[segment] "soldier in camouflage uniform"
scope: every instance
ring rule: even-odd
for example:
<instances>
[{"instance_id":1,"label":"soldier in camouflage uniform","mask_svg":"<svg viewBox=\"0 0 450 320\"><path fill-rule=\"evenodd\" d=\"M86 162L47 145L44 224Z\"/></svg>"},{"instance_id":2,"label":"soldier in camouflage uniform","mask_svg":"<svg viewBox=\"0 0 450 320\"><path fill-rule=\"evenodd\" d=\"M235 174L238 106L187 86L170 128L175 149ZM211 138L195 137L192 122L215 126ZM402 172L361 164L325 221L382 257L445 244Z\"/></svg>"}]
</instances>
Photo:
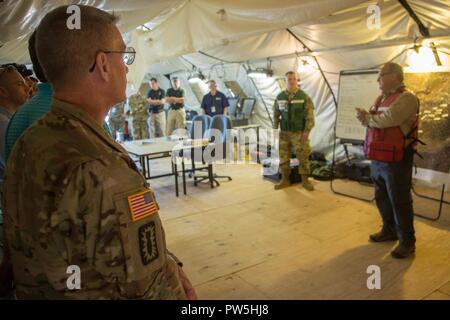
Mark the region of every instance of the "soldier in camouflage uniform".
<instances>
[{"instance_id":1,"label":"soldier in camouflage uniform","mask_svg":"<svg viewBox=\"0 0 450 320\"><path fill-rule=\"evenodd\" d=\"M296 156L299 162L299 172L301 176L303 187L311 192L314 188L309 179L309 157L311 152L309 142L309 133L314 125L314 107L310 97L305 94L302 90L298 88L298 81L296 72L291 71L286 73L286 78L287 90L281 92L276 98L274 108L274 130L280 126L279 141L279 150L280 166L282 178L279 184L275 185L276 190L286 187L290 185L290 159L292 147L295 149Z\"/></svg>"},{"instance_id":2,"label":"soldier in camouflage uniform","mask_svg":"<svg viewBox=\"0 0 450 320\"><path fill-rule=\"evenodd\" d=\"M36 47L40 61L49 81L55 89L51 109L22 135L15 145L8 161L4 186L5 234L13 267L17 298L22 299L176 299L195 298L195 293L177 258L167 250L164 232L153 192L123 147L111 139L101 126L109 107L125 99L127 64L131 63L126 56L103 53L100 48L109 48L121 52L127 49L115 24L116 19L113 15L93 7L79 5L83 28L75 32L66 28L67 6L58 7L46 15L37 29ZM80 288L69 286L72 266L77 266L81 276ZM80 50L86 51L86 58L73 65L69 60ZM69 38L64 47L53 40ZM101 34L100 43L91 40L97 33ZM88 66L92 65L91 57L96 57L90 73Z\"/></svg>"},{"instance_id":3,"label":"soldier in camouflage uniform","mask_svg":"<svg viewBox=\"0 0 450 320\"><path fill-rule=\"evenodd\" d=\"M125 122L124 105L125 105L124 101L119 103L113 106L109 112L108 123L111 133L112 138L117 141L117 132L121 131L124 132Z\"/></svg>"},{"instance_id":4,"label":"soldier in camouflage uniform","mask_svg":"<svg viewBox=\"0 0 450 320\"><path fill-rule=\"evenodd\" d=\"M131 96L130 95L128 102L129 102L130 112L133 118L132 122L133 132L133 140L149 139L149 132L147 124L148 116L146 99L139 93L137 93Z\"/></svg>"}]
</instances>

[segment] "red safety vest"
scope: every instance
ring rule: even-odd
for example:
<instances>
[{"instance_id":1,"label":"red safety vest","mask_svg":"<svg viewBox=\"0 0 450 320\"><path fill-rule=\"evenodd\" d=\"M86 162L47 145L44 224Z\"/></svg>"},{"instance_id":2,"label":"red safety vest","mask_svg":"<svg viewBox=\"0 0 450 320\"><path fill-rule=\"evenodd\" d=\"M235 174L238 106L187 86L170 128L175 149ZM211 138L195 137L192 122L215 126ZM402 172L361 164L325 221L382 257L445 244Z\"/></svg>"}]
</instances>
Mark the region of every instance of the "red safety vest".
<instances>
[{"instance_id":1,"label":"red safety vest","mask_svg":"<svg viewBox=\"0 0 450 320\"><path fill-rule=\"evenodd\" d=\"M408 144L414 146L419 142L418 137L419 114L416 115L416 120L410 132L405 136L400 127L401 126L385 128L373 128L369 127L367 130L366 137L364 144L364 153L366 158L372 160L388 162L398 162L402 160L404 155L404 151L407 146L406 144L406 140L412 140L412 143ZM405 90L405 88L401 87L394 93L390 95L383 100L383 96L381 95L376 99L375 104L371 107L370 112L372 114L381 114L385 109L390 107Z\"/></svg>"}]
</instances>

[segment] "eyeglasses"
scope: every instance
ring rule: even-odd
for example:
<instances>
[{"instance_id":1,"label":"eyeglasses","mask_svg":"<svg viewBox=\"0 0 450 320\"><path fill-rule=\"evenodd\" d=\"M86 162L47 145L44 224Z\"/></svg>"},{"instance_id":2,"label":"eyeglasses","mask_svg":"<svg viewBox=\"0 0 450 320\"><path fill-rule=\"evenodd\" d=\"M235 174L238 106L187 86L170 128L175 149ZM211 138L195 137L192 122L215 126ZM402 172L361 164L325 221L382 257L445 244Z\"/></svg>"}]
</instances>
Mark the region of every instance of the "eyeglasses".
<instances>
[{"instance_id":1,"label":"eyeglasses","mask_svg":"<svg viewBox=\"0 0 450 320\"><path fill-rule=\"evenodd\" d=\"M127 47L125 51L105 51L101 50L97 51L96 55L100 52L107 53L105 54L114 53L118 53L123 54L123 60L126 65L131 65L134 61L136 53L135 49L132 47ZM96 60L95 60L92 66L89 70L89 72L93 72L95 68L96 64Z\"/></svg>"},{"instance_id":2,"label":"eyeglasses","mask_svg":"<svg viewBox=\"0 0 450 320\"><path fill-rule=\"evenodd\" d=\"M379 76L380 78L386 75L393 74L390 72L386 72L388 73L380 73Z\"/></svg>"}]
</instances>

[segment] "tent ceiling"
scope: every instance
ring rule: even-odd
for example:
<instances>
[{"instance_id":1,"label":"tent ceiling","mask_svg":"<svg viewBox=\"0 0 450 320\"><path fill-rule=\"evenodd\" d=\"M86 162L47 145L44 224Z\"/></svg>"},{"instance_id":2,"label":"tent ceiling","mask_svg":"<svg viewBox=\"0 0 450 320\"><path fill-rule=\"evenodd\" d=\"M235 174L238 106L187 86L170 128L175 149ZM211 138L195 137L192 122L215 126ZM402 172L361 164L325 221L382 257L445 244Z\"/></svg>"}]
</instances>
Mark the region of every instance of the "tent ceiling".
<instances>
[{"instance_id":1,"label":"tent ceiling","mask_svg":"<svg viewBox=\"0 0 450 320\"><path fill-rule=\"evenodd\" d=\"M314 51L371 44L397 46L396 39L408 39L412 42L420 34L416 25L397 0L374 1L348 0L343 1L319 0L284 0L280 1L266 0L231 1L207 0L137 0L131 1L109 0L85 0L74 2L92 5L116 13L122 17L120 28L128 42L138 50L136 62L130 69L130 82L137 84L141 81L147 72L165 74L192 68L190 62L203 69L209 68L219 61L195 52L200 51L227 61L246 61L286 55L303 51L303 46L285 31L287 27L309 47ZM35 29L41 18L54 7L74 1L57 0L47 1L14 1L8 0L0 3L0 45L0 62L11 61L28 62L27 41L30 32ZM448 47L450 30L450 5L448 0L408 0L408 2L433 35L438 34L447 36L441 44ZM368 16L367 7L371 4L379 4L381 8L381 29L369 30L366 24ZM342 59L342 53L336 52L334 56L336 60ZM150 29L135 29L144 24ZM183 55L184 59L177 58Z\"/></svg>"},{"instance_id":2,"label":"tent ceiling","mask_svg":"<svg viewBox=\"0 0 450 320\"><path fill-rule=\"evenodd\" d=\"M265 0L249 0L245 1L231 0L226 2L219 0L156 0L148 1L144 0L124 1L114 0L106 1L94 0L72 1L59 0L41 1L24 0L20 1L8 0L0 3L0 27L2 31L0 35L0 56L2 60L27 60L26 47L26 42L30 34L37 26L42 17L51 10L60 5L70 3L89 4L108 11L112 11L121 16L120 31L125 32L133 30L137 35L145 39L140 39L147 49L152 51L150 62L161 61L170 57L193 52L239 39L248 36L272 31L301 23L313 22L319 18L348 7L364 2L363 0L344 0L340 1L330 0L283 0L279 1ZM147 23L155 29L149 31L135 30L136 27Z\"/></svg>"}]
</instances>

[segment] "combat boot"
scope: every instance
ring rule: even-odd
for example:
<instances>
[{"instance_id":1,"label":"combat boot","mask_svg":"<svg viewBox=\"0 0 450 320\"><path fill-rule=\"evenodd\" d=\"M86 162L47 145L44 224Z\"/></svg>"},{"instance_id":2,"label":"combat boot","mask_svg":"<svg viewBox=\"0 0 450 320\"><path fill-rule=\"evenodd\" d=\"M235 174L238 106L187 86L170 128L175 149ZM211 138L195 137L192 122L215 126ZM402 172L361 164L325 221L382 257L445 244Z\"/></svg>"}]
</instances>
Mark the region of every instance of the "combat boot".
<instances>
[{"instance_id":1,"label":"combat boot","mask_svg":"<svg viewBox=\"0 0 450 320\"><path fill-rule=\"evenodd\" d=\"M313 191L314 189L314 187L313 186L309 180L309 176L307 175L301 175L302 184L305 189L309 191Z\"/></svg>"},{"instance_id":2,"label":"combat boot","mask_svg":"<svg viewBox=\"0 0 450 320\"><path fill-rule=\"evenodd\" d=\"M281 181L277 184L274 187L275 190L277 190L288 187L291 185L289 177L290 176L289 172L283 172L282 175Z\"/></svg>"}]
</instances>

